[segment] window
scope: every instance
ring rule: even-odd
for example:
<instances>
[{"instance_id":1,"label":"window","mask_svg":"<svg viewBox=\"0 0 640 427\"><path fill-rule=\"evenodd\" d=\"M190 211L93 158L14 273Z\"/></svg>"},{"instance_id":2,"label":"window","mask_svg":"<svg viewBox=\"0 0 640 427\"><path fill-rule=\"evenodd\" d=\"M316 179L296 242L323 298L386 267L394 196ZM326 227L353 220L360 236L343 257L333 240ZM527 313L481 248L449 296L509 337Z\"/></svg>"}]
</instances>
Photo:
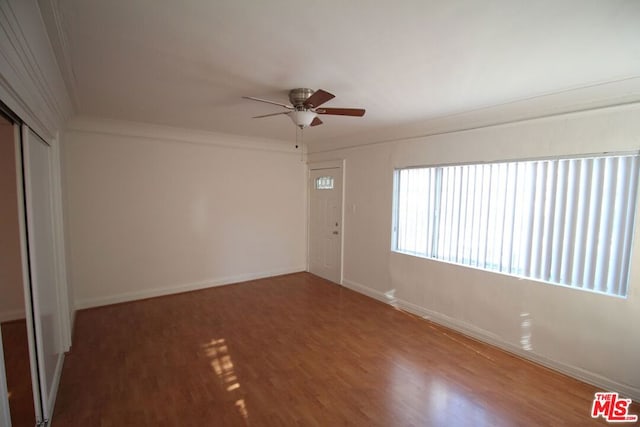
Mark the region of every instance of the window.
<instances>
[{"instance_id":1,"label":"window","mask_svg":"<svg viewBox=\"0 0 640 427\"><path fill-rule=\"evenodd\" d=\"M334 180L332 176L324 176L316 178L315 183L315 188L321 190L333 189L334 187Z\"/></svg>"},{"instance_id":2,"label":"window","mask_svg":"<svg viewBox=\"0 0 640 427\"><path fill-rule=\"evenodd\" d=\"M402 169L395 171L393 250L403 253L619 296L626 296L638 185L639 155L610 155L596 157Z\"/></svg>"}]
</instances>

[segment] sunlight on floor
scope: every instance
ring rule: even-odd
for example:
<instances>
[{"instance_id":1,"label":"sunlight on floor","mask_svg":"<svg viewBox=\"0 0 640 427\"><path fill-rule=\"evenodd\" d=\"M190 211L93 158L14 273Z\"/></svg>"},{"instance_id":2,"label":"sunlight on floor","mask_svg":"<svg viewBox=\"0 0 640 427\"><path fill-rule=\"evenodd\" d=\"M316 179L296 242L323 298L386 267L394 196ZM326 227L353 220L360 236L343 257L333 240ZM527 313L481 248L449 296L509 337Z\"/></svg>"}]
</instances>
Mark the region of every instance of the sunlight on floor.
<instances>
[{"instance_id":1,"label":"sunlight on floor","mask_svg":"<svg viewBox=\"0 0 640 427\"><path fill-rule=\"evenodd\" d=\"M228 392L236 394L241 394L241 387L234 370L234 365L231 357L228 352L228 348L224 339L215 339L204 345L206 355L212 359L211 365L215 373L221 380L224 386ZM249 416L247 407L244 397L235 401L235 405L238 409L238 413L246 420Z\"/></svg>"},{"instance_id":2,"label":"sunlight on floor","mask_svg":"<svg viewBox=\"0 0 640 427\"><path fill-rule=\"evenodd\" d=\"M243 417L243 418L248 419L248 413L244 399L240 399L234 404L237 406L240 413Z\"/></svg>"},{"instance_id":3,"label":"sunlight on floor","mask_svg":"<svg viewBox=\"0 0 640 427\"><path fill-rule=\"evenodd\" d=\"M401 354L397 354L390 365L390 381L388 389L389 393L388 398L398 420L417 419L428 420L428 425L467 425L465 421L471 413L475 426L490 427L492 421L486 409L481 402L477 401L473 395L463 388L458 388L447 379L440 379L436 376L426 377L424 365L417 363L409 357Z\"/></svg>"},{"instance_id":4,"label":"sunlight on floor","mask_svg":"<svg viewBox=\"0 0 640 427\"><path fill-rule=\"evenodd\" d=\"M456 424L456 418L462 414L466 417L473 413L472 418L476 426L488 426L492 424L488 418L486 409L481 404L452 388L447 383L436 380L431 383L431 389L429 395L432 396L430 400L430 411L431 421L438 425L449 425Z\"/></svg>"}]
</instances>

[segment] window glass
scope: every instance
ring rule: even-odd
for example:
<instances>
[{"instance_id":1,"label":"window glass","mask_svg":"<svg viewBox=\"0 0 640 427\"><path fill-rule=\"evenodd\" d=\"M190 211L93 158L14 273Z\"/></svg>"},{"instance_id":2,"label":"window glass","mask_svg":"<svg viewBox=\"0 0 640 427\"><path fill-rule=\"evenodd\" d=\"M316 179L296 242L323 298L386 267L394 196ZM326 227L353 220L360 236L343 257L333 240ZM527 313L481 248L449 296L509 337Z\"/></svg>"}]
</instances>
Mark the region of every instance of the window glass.
<instances>
[{"instance_id":1,"label":"window glass","mask_svg":"<svg viewBox=\"0 0 640 427\"><path fill-rule=\"evenodd\" d=\"M334 181L333 177L329 176L324 176L316 178L315 184L315 188L321 190L333 189L334 187Z\"/></svg>"},{"instance_id":2,"label":"window glass","mask_svg":"<svg viewBox=\"0 0 640 427\"><path fill-rule=\"evenodd\" d=\"M629 276L632 237L635 217L639 162L638 155L614 155L610 156L404 169L395 170L393 250L404 253L619 296L626 296Z\"/></svg>"}]
</instances>

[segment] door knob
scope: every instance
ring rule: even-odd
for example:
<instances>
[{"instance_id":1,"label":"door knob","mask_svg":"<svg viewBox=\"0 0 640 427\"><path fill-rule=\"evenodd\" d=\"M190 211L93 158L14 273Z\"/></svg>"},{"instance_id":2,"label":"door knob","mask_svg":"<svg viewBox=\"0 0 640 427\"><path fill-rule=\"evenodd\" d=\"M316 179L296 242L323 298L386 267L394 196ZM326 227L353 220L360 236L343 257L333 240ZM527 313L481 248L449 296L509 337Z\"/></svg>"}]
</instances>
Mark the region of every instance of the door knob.
<instances>
[{"instance_id":1,"label":"door knob","mask_svg":"<svg viewBox=\"0 0 640 427\"><path fill-rule=\"evenodd\" d=\"M338 231L333 231L334 236L335 235L338 235L339 234Z\"/></svg>"}]
</instances>

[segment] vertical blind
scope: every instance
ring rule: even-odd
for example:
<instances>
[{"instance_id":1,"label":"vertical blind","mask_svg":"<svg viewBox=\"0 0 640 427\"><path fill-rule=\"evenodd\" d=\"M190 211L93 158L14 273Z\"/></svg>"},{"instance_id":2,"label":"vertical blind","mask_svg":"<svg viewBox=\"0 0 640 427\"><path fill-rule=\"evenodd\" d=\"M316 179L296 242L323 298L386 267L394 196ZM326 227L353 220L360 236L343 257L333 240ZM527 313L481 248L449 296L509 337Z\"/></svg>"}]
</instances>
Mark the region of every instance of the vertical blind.
<instances>
[{"instance_id":1,"label":"vertical blind","mask_svg":"<svg viewBox=\"0 0 640 427\"><path fill-rule=\"evenodd\" d=\"M597 157L528 161L437 167L401 169L395 171L394 218L394 250L405 253L619 296L626 296L638 185L639 155L612 155Z\"/></svg>"}]
</instances>

